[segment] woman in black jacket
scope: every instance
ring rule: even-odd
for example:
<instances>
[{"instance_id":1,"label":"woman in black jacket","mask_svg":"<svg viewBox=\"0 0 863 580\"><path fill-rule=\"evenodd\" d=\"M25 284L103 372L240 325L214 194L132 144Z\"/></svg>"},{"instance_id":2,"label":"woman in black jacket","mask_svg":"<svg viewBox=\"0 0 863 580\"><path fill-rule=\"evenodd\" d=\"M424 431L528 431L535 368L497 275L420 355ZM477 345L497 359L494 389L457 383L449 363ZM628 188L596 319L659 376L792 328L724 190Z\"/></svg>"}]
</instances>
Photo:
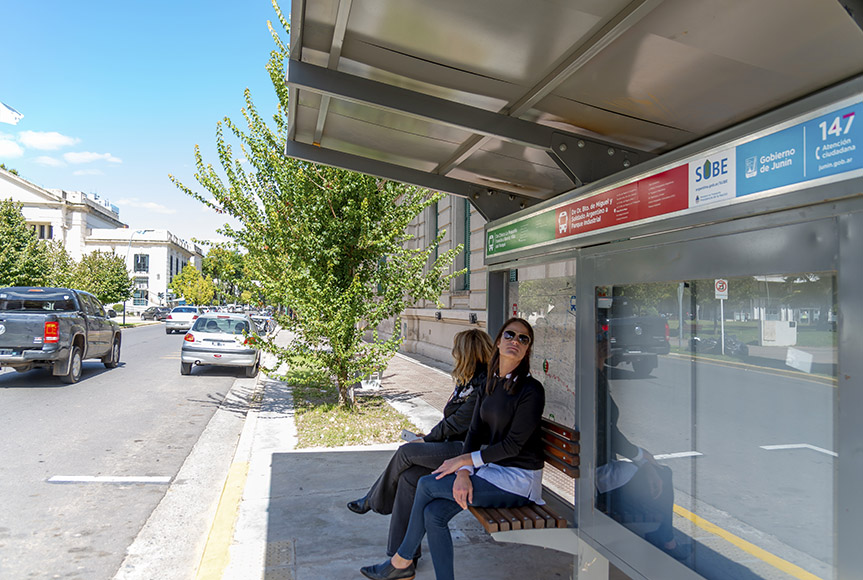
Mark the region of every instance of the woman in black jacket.
<instances>
[{"instance_id":1,"label":"woman in black jacket","mask_svg":"<svg viewBox=\"0 0 863 580\"><path fill-rule=\"evenodd\" d=\"M448 522L459 512L471 505L482 507L517 507L531 502L542 503L542 470L544 463L541 429L540 425L545 402L544 388L529 372L534 335L530 323L520 318L511 318L505 323L496 337L486 386L481 390L461 455L445 461L429 476L423 477L419 482L406 533L394 556L381 564L362 568L361 573L374 580L407 580L415 577L416 562L411 560L426 533L437 580L452 580L454 576L453 547Z\"/></svg>"},{"instance_id":2,"label":"woman in black jacket","mask_svg":"<svg viewBox=\"0 0 863 580\"><path fill-rule=\"evenodd\" d=\"M418 480L422 477L430 474L446 460L457 455L462 451L464 438L470 425L479 391L486 385L488 363L492 353L492 340L484 331L473 329L460 332L455 336L452 354L455 360L455 366L452 374L456 386L443 411L444 418L426 435L399 447L383 472L364 497L347 503L348 509L361 515L371 510L381 514L393 514L390 522L387 553L392 557L404 538ZM420 554L418 546L413 558L418 558Z\"/></svg>"}]
</instances>

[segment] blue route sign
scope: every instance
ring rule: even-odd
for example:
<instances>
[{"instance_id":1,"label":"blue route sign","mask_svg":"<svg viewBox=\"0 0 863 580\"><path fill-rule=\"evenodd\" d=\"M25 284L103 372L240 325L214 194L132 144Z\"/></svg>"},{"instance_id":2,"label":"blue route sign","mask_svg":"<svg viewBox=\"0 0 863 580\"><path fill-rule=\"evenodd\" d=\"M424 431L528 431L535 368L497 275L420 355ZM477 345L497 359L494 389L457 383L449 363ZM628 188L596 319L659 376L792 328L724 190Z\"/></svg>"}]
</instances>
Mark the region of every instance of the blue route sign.
<instances>
[{"instance_id":1,"label":"blue route sign","mask_svg":"<svg viewBox=\"0 0 863 580\"><path fill-rule=\"evenodd\" d=\"M863 124L854 120L863 109L862 102L844 108L741 145L737 146L736 163L737 182L736 195L738 197L863 168Z\"/></svg>"}]
</instances>

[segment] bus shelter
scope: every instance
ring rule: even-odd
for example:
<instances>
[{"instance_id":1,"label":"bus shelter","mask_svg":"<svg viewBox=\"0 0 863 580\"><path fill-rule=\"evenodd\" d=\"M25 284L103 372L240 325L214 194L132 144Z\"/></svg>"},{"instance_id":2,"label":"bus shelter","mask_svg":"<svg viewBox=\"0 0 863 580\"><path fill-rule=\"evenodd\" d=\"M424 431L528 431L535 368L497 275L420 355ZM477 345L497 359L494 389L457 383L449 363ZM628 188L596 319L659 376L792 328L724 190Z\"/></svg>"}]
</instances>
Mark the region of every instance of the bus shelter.
<instances>
[{"instance_id":1,"label":"bus shelter","mask_svg":"<svg viewBox=\"0 0 863 580\"><path fill-rule=\"evenodd\" d=\"M485 263L488 269L488 329L493 333L512 314L529 319L536 332L533 368L547 390L546 416L580 430L581 475L571 497L579 578L608 578L608 561L631 578L852 579L863 576L863 502L857 493L863 481L861 439L863 352L863 112L863 40L858 3L829 0L571 2L358 0L295 1L292 5L288 155L394 179L468 198L485 218Z\"/></svg>"}]
</instances>

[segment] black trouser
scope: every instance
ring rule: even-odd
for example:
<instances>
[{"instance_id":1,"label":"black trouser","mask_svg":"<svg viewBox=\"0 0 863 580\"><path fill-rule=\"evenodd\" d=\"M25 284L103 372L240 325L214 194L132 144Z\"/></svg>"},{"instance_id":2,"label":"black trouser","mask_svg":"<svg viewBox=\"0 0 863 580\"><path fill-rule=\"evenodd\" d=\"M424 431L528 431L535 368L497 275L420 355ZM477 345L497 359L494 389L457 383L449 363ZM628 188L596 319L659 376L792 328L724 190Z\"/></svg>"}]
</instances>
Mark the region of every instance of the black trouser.
<instances>
[{"instance_id":1,"label":"black trouser","mask_svg":"<svg viewBox=\"0 0 863 580\"><path fill-rule=\"evenodd\" d=\"M459 440L455 442L407 443L399 447L378 479L369 490L367 497L372 510L380 514L392 514L389 529L387 555L394 555L402 541L408 524L418 481L423 476L428 475L444 461L461 453L463 445Z\"/></svg>"}]
</instances>

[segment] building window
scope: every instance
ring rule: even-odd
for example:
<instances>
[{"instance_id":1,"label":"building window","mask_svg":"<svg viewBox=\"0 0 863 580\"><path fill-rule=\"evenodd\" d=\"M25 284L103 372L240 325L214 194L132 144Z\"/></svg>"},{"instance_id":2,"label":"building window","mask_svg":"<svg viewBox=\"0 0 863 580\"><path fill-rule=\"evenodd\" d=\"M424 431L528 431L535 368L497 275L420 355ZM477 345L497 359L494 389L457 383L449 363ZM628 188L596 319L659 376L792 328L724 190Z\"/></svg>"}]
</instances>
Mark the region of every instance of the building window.
<instances>
[{"instance_id":1,"label":"building window","mask_svg":"<svg viewBox=\"0 0 863 580\"><path fill-rule=\"evenodd\" d=\"M148 289L135 289L133 296L133 304L136 306L144 306L148 304Z\"/></svg>"},{"instance_id":2,"label":"building window","mask_svg":"<svg viewBox=\"0 0 863 580\"><path fill-rule=\"evenodd\" d=\"M33 224L32 228L34 232L40 240L48 240L53 239L53 226L50 224Z\"/></svg>"},{"instance_id":3,"label":"building window","mask_svg":"<svg viewBox=\"0 0 863 580\"><path fill-rule=\"evenodd\" d=\"M466 268L466 271L456 279L456 283L455 290L462 291L470 290L470 239L471 231L470 220L471 208L469 200L465 198L459 198L451 197L454 211L453 221L454 231L454 243L463 245L463 251L456 257L455 264L456 272Z\"/></svg>"},{"instance_id":4,"label":"building window","mask_svg":"<svg viewBox=\"0 0 863 580\"><path fill-rule=\"evenodd\" d=\"M145 254L134 254L134 272L149 272L149 255Z\"/></svg>"}]
</instances>

